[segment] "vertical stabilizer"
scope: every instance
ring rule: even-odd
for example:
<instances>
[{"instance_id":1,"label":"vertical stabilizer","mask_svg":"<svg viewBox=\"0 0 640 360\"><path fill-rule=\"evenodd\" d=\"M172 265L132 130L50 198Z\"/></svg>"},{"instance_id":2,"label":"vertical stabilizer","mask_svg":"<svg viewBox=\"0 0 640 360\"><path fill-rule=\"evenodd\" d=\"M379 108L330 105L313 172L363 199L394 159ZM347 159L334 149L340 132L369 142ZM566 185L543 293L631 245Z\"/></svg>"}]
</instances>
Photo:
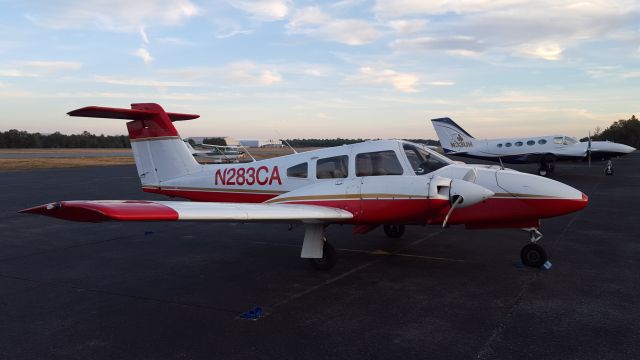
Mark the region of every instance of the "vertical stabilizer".
<instances>
[{"instance_id":1,"label":"vertical stabilizer","mask_svg":"<svg viewBox=\"0 0 640 360\"><path fill-rule=\"evenodd\" d=\"M156 187L161 186L163 182L184 176L199 171L201 167L195 160L188 149L184 144L172 122L174 121L194 119L200 116L189 114L166 113L160 105L152 103L144 103L142 104L132 104L130 109L112 108L92 106L70 111L67 115L74 116L124 119L133 120L127 123L127 127L134 157L139 176L143 187L148 186Z\"/></svg>"},{"instance_id":2,"label":"vertical stabilizer","mask_svg":"<svg viewBox=\"0 0 640 360\"><path fill-rule=\"evenodd\" d=\"M471 149L474 145L475 138L458 125L451 119L447 117L448 118L440 118L431 120L440 142L444 152L446 153L457 152L465 152Z\"/></svg>"}]
</instances>

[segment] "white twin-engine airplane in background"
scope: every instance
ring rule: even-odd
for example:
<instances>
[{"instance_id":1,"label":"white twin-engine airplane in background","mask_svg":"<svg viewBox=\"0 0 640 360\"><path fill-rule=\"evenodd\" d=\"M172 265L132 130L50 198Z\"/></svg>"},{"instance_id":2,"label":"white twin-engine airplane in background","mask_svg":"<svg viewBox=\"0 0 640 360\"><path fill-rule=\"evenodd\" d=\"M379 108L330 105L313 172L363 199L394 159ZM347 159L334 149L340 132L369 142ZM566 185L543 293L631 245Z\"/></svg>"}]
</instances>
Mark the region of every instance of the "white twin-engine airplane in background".
<instances>
[{"instance_id":1,"label":"white twin-engine airplane in background","mask_svg":"<svg viewBox=\"0 0 640 360\"><path fill-rule=\"evenodd\" d=\"M399 140L379 140L316 150L248 163L228 164L200 164L195 161L173 125L174 121L194 119L199 115L167 113L158 104L132 104L130 109L91 106L68 112L70 116L128 119L127 126L138 173L144 191L189 199L193 201L151 201L129 200L95 201L87 200L54 202L21 211L69 220L97 222L109 220L132 221L194 221L302 223L306 228L300 257L309 259L314 268L329 269L336 263L335 250L325 239L325 228L330 224L351 224L355 233L367 233L382 224L388 237L402 237L405 225L437 224L442 226L462 224L471 229L498 228L523 228L530 233L530 243L522 248L521 257L524 264L538 268L547 262L547 254L536 242L542 236L538 230L542 218L559 216L581 210L587 205L588 199L582 192L562 183L542 177L494 167L456 163L421 145Z\"/></svg>"},{"instance_id":2,"label":"white twin-engine airplane in background","mask_svg":"<svg viewBox=\"0 0 640 360\"><path fill-rule=\"evenodd\" d=\"M517 164L526 163L539 163L538 175L547 176L554 171L556 161L589 159L602 160L627 154L635 150L635 148L622 144L606 141L597 141L579 142L573 137L557 135L545 136L535 136L522 138L476 139L449 118L440 118L431 120L445 154L492 161Z\"/></svg>"}]
</instances>

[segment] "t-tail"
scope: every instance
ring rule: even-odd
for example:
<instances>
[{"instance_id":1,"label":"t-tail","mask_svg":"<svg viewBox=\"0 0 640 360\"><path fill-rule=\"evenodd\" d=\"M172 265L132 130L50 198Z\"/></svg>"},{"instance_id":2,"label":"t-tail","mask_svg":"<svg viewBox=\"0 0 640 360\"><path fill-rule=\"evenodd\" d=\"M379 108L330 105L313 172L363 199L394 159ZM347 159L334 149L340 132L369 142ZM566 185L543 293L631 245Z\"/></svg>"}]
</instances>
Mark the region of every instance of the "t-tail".
<instances>
[{"instance_id":1,"label":"t-tail","mask_svg":"<svg viewBox=\"0 0 640 360\"><path fill-rule=\"evenodd\" d=\"M143 187L161 187L163 182L198 172L201 168L181 139L172 122L175 121L195 119L200 115L191 114L167 113L160 105L153 103L142 103L138 104L131 104L131 109L115 108L92 106L81 108L67 113L71 116L120 119L133 120L126 124L138 173Z\"/></svg>"},{"instance_id":2,"label":"t-tail","mask_svg":"<svg viewBox=\"0 0 640 360\"><path fill-rule=\"evenodd\" d=\"M431 120L440 142L444 152L447 153L466 152L470 150L474 145L475 138L463 129L451 119L447 117L443 118L439 118Z\"/></svg>"}]
</instances>

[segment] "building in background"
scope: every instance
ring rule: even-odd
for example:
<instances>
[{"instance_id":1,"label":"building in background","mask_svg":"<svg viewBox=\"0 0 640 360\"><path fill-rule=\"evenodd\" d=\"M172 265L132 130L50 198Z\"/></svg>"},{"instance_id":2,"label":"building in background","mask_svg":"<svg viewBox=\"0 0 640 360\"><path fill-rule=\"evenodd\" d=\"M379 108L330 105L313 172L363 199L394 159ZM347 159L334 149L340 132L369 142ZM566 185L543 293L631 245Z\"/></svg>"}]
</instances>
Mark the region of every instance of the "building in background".
<instances>
[{"instance_id":1,"label":"building in background","mask_svg":"<svg viewBox=\"0 0 640 360\"><path fill-rule=\"evenodd\" d=\"M284 147L284 145L281 140L273 139L241 139L239 142L241 146L248 147L253 147L257 148L268 147Z\"/></svg>"}]
</instances>

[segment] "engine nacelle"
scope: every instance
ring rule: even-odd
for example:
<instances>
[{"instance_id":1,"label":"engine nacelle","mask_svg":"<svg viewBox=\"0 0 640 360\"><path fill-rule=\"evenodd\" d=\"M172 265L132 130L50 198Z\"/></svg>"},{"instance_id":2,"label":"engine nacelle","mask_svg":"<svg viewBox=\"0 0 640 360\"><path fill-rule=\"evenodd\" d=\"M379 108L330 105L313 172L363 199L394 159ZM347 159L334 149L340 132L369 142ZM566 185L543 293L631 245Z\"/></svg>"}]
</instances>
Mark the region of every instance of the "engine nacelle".
<instances>
[{"instance_id":1,"label":"engine nacelle","mask_svg":"<svg viewBox=\"0 0 640 360\"><path fill-rule=\"evenodd\" d=\"M452 204L456 201L459 196L463 199L458 202L457 208L461 208L471 206L484 201L495 194L495 193L486 188L468 181L457 179L452 179L449 188L449 199Z\"/></svg>"}]
</instances>

